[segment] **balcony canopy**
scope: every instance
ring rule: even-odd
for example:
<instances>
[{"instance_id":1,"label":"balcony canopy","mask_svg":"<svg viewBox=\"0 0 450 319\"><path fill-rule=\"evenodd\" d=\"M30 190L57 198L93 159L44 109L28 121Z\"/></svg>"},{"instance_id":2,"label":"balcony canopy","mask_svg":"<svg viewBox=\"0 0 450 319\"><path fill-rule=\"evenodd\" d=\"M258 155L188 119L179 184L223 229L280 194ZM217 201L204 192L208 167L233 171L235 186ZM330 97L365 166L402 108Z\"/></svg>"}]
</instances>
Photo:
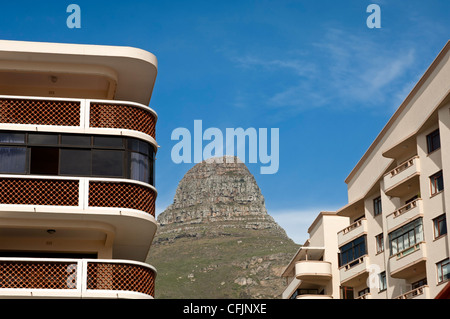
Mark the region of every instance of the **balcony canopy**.
<instances>
[{"instance_id":1,"label":"balcony canopy","mask_svg":"<svg viewBox=\"0 0 450 319\"><path fill-rule=\"evenodd\" d=\"M129 47L71 44L64 44L33 42L11 41L0 40L0 92L4 95L104 99L131 101L147 105L150 101L157 73L157 58L151 53L140 49Z\"/></svg>"}]
</instances>

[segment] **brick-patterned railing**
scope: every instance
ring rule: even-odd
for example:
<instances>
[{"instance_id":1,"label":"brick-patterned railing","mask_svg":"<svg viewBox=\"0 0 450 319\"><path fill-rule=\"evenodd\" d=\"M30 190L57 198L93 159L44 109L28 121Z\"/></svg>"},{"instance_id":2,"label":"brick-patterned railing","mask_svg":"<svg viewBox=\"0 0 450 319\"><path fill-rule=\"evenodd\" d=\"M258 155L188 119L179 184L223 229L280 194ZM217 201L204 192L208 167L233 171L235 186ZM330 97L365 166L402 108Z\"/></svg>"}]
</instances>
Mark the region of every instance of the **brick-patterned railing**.
<instances>
[{"instance_id":1,"label":"brick-patterned railing","mask_svg":"<svg viewBox=\"0 0 450 319\"><path fill-rule=\"evenodd\" d=\"M95 262L89 262L87 268L87 289L97 290L132 291L146 294L154 297L155 289L155 274L153 270L140 265L117 263Z\"/></svg>"},{"instance_id":2,"label":"brick-patterned railing","mask_svg":"<svg viewBox=\"0 0 450 319\"><path fill-rule=\"evenodd\" d=\"M77 285L76 280L76 276L72 276L76 271L77 263L63 262L39 261L16 261L10 260L6 261L2 260L0 263L0 289L8 288L25 289L75 289Z\"/></svg>"},{"instance_id":3,"label":"brick-patterned railing","mask_svg":"<svg viewBox=\"0 0 450 319\"><path fill-rule=\"evenodd\" d=\"M156 192L152 187L139 183L122 180L104 180L84 178L75 179L71 178L52 178L38 177L34 178L17 176L11 177L3 175L0 178L0 204L15 205L54 206L77 207L84 209L99 207L125 209L133 209L145 212L155 217L155 210ZM87 197L85 196L84 187L89 187Z\"/></svg>"},{"instance_id":4,"label":"brick-patterned railing","mask_svg":"<svg viewBox=\"0 0 450 319\"><path fill-rule=\"evenodd\" d=\"M117 298L117 292L121 292L121 297L126 298L126 292L138 293L149 296L154 297L155 293L155 283L156 271L152 266L132 261L118 260L56 259L22 258L0 258L0 297L9 294L11 290L20 291L36 291L46 289L49 295L56 296L55 291L60 291L60 296L75 296L92 298L93 297L105 298L112 297ZM46 296L41 291L40 296ZM70 295L64 294L69 291Z\"/></svg>"},{"instance_id":5,"label":"brick-patterned railing","mask_svg":"<svg viewBox=\"0 0 450 319\"><path fill-rule=\"evenodd\" d=\"M94 207L104 207L127 208L140 210L148 213L155 217L155 206L156 194L151 188L141 185L132 183L97 181L89 181L89 206Z\"/></svg>"},{"instance_id":6,"label":"brick-patterned railing","mask_svg":"<svg viewBox=\"0 0 450 319\"><path fill-rule=\"evenodd\" d=\"M139 131L149 135L155 139L156 116L148 110L136 106L123 104L114 104L103 102L91 102L90 107L90 127L101 128L112 128L127 129Z\"/></svg>"},{"instance_id":7,"label":"brick-patterned railing","mask_svg":"<svg viewBox=\"0 0 450 319\"><path fill-rule=\"evenodd\" d=\"M46 100L10 98L0 98L0 123L15 124L53 125L64 126L80 126L80 101L64 100Z\"/></svg>"},{"instance_id":8,"label":"brick-patterned railing","mask_svg":"<svg viewBox=\"0 0 450 319\"><path fill-rule=\"evenodd\" d=\"M103 128L127 130L131 130L143 133L155 138L155 132L157 117L156 113L148 107L137 103L118 101L110 101L78 99L50 98L28 97L8 96L2 95L0 98L0 124L41 125L79 127L84 129L93 128ZM89 114L89 118L84 118L85 114Z\"/></svg>"},{"instance_id":9,"label":"brick-patterned railing","mask_svg":"<svg viewBox=\"0 0 450 319\"><path fill-rule=\"evenodd\" d=\"M79 180L48 179L18 178L0 178L0 204L31 205L73 206L79 206Z\"/></svg>"}]
</instances>

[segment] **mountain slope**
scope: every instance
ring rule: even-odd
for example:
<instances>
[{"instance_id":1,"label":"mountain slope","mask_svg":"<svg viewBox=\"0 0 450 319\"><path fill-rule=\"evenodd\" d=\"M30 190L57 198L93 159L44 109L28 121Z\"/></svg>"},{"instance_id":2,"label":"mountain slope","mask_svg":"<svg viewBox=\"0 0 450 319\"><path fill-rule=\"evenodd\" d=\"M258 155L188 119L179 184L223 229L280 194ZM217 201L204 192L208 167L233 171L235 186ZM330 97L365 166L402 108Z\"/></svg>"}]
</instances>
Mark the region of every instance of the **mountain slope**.
<instances>
[{"instance_id":1,"label":"mountain slope","mask_svg":"<svg viewBox=\"0 0 450 319\"><path fill-rule=\"evenodd\" d=\"M299 246L289 239L285 232L267 212L261 192L254 178L245 165L236 158L223 157L200 163L187 172L179 184L172 204L158 216L159 228L147 260L158 269L156 284L156 298L278 298L284 288L284 281L279 276Z\"/></svg>"}]
</instances>

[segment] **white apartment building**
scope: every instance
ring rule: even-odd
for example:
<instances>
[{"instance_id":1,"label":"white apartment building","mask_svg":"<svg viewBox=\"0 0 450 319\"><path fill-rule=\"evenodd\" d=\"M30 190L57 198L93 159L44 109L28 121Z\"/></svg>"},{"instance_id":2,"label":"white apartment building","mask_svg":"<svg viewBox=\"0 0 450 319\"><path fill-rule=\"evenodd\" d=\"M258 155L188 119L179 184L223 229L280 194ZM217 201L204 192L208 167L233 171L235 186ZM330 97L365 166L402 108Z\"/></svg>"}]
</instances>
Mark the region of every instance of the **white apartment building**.
<instances>
[{"instance_id":1,"label":"white apartment building","mask_svg":"<svg viewBox=\"0 0 450 319\"><path fill-rule=\"evenodd\" d=\"M450 192L444 188L450 181L450 42L448 42L351 172L345 181L348 188L348 204L337 211L335 215L349 218L350 224L337 231L334 239L338 249L338 271L340 291L339 298L402 299L435 298L443 289L450 278L449 250L450 240L447 234L449 219L446 209L450 204ZM288 296L289 285L282 297ZM302 279L297 272L296 279Z\"/></svg>"},{"instance_id":2,"label":"white apartment building","mask_svg":"<svg viewBox=\"0 0 450 319\"><path fill-rule=\"evenodd\" d=\"M157 229L155 214L156 189L154 185L154 162L158 145L155 139L156 113L149 105L157 73L157 58L151 53L137 48L112 46L5 41L0 42L0 298L139 298L154 299L156 269L145 261Z\"/></svg>"},{"instance_id":3,"label":"white apartment building","mask_svg":"<svg viewBox=\"0 0 450 319\"><path fill-rule=\"evenodd\" d=\"M289 264L285 269L282 275L286 280L287 286L282 295L282 299L334 299L339 298L340 294L339 290L340 284L339 280L338 259L338 247L336 241L336 233L340 230L349 225L349 217L338 216L335 212L321 212L310 226L308 230L310 237L291 260Z\"/></svg>"}]
</instances>

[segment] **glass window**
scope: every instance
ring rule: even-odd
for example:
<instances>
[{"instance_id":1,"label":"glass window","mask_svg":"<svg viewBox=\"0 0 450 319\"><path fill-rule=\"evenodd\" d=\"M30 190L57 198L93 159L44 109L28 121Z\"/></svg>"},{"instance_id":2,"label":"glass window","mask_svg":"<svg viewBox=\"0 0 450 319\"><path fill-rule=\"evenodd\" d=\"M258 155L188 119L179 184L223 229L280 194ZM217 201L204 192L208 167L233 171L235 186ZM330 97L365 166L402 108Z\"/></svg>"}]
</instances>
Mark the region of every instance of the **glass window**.
<instances>
[{"instance_id":1,"label":"glass window","mask_svg":"<svg viewBox=\"0 0 450 319\"><path fill-rule=\"evenodd\" d=\"M79 149L61 149L60 162L60 174L65 175L83 175L87 176L91 175L91 150Z\"/></svg>"},{"instance_id":2,"label":"glass window","mask_svg":"<svg viewBox=\"0 0 450 319\"><path fill-rule=\"evenodd\" d=\"M379 275L380 287L379 291L383 291L387 289L387 283L386 276L386 272L381 272Z\"/></svg>"},{"instance_id":3,"label":"glass window","mask_svg":"<svg viewBox=\"0 0 450 319\"><path fill-rule=\"evenodd\" d=\"M341 261L341 266L351 263L353 261L358 259L366 254L366 248L365 241L366 235L359 237L351 242L345 245L340 248L341 254L340 253Z\"/></svg>"},{"instance_id":4,"label":"glass window","mask_svg":"<svg viewBox=\"0 0 450 319\"><path fill-rule=\"evenodd\" d=\"M130 157L130 165L131 163L130 172L130 178L136 180L137 180L148 183L150 182L150 171L149 173L150 166L149 168L150 162L148 156L139 153L131 152Z\"/></svg>"},{"instance_id":5,"label":"glass window","mask_svg":"<svg viewBox=\"0 0 450 319\"><path fill-rule=\"evenodd\" d=\"M440 216L434 219L433 218L434 228L434 234L435 238L437 238L446 234L447 234L446 217L446 215L444 214Z\"/></svg>"},{"instance_id":6,"label":"glass window","mask_svg":"<svg viewBox=\"0 0 450 319\"><path fill-rule=\"evenodd\" d=\"M38 145L57 145L58 143L58 134L28 134L28 142L29 144Z\"/></svg>"},{"instance_id":7,"label":"glass window","mask_svg":"<svg viewBox=\"0 0 450 319\"><path fill-rule=\"evenodd\" d=\"M374 210L374 216L376 216L382 213L382 206L381 197L378 197L373 200Z\"/></svg>"},{"instance_id":8,"label":"glass window","mask_svg":"<svg viewBox=\"0 0 450 319\"><path fill-rule=\"evenodd\" d=\"M54 175L58 175L59 157L59 149L50 147L32 147L30 150L30 174Z\"/></svg>"},{"instance_id":9,"label":"glass window","mask_svg":"<svg viewBox=\"0 0 450 319\"><path fill-rule=\"evenodd\" d=\"M92 150L92 174L95 176L104 176L119 177L123 177L124 155L124 151L108 150Z\"/></svg>"},{"instance_id":10,"label":"glass window","mask_svg":"<svg viewBox=\"0 0 450 319\"><path fill-rule=\"evenodd\" d=\"M384 250L384 236L382 232L381 234L377 235L376 238L376 245L377 253L383 252Z\"/></svg>"},{"instance_id":11,"label":"glass window","mask_svg":"<svg viewBox=\"0 0 450 319\"><path fill-rule=\"evenodd\" d=\"M427 136L427 147L428 153L430 153L440 148L440 139L439 128L428 135Z\"/></svg>"},{"instance_id":12,"label":"glass window","mask_svg":"<svg viewBox=\"0 0 450 319\"><path fill-rule=\"evenodd\" d=\"M423 241L423 231L422 218L419 218L394 231L389 234L389 239L391 252L391 256L409 248Z\"/></svg>"},{"instance_id":13,"label":"glass window","mask_svg":"<svg viewBox=\"0 0 450 319\"><path fill-rule=\"evenodd\" d=\"M341 298L342 299L354 299L354 296L353 287L348 287L342 286L341 288L340 286Z\"/></svg>"},{"instance_id":14,"label":"glass window","mask_svg":"<svg viewBox=\"0 0 450 319\"><path fill-rule=\"evenodd\" d=\"M21 144L25 143L25 134L21 133L10 133L6 132L8 133L0 133L0 143L17 144Z\"/></svg>"},{"instance_id":15,"label":"glass window","mask_svg":"<svg viewBox=\"0 0 450 319\"><path fill-rule=\"evenodd\" d=\"M123 148L123 138L121 137L98 136L94 136L94 146L103 147L119 148Z\"/></svg>"},{"instance_id":16,"label":"glass window","mask_svg":"<svg viewBox=\"0 0 450 319\"><path fill-rule=\"evenodd\" d=\"M0 147L0 172L5 173L13 173L22 174L26 173L26 155L27 151L25 147Z\"/></svg>"},{"instance_id":17,"label":"glass window","mask_svg":"<svg viewBox=\"0 0 450 319\"><path fill-rule=\"evenodd\" d=\"M86 147L87 146L91 147L91 138L90 136L82 135L62 135L61 138L61 143L62 145L75 146L82 146Z\"/></svg>"},{"instance_id":18,"label":"glass window","mask_svg":"<svg viewBox=\"0 0 450 319\"><path fill-rule=\"evenodd\" d=\"M439 172L431 176L430 177L431 191L431 195L432 195L436 194L444 189L443 178L443 176L442 171Z\"/></svg>"},{"instance_id":19,"label":"glass window","mask_svg":"<svg viewBox=\"0 0 450 319\"><path fill-rule=\"evenodd\" d=\"M148 155L150 155L151 146L146 142L140 140L134 139L129 139L128 144L129 149L133 151L139 152Z\"/></svg>"},{"instance_id":20,"label":"glass window","mask_svg":"<svg viewBox=\"0 0 450 319\"><path fill-rule=\"evenodd\" d=\"M440 283L446 281L450 279L450 262L448 258L436 264L437 265L438 283Z\"/></svg>"}]
</instances>

